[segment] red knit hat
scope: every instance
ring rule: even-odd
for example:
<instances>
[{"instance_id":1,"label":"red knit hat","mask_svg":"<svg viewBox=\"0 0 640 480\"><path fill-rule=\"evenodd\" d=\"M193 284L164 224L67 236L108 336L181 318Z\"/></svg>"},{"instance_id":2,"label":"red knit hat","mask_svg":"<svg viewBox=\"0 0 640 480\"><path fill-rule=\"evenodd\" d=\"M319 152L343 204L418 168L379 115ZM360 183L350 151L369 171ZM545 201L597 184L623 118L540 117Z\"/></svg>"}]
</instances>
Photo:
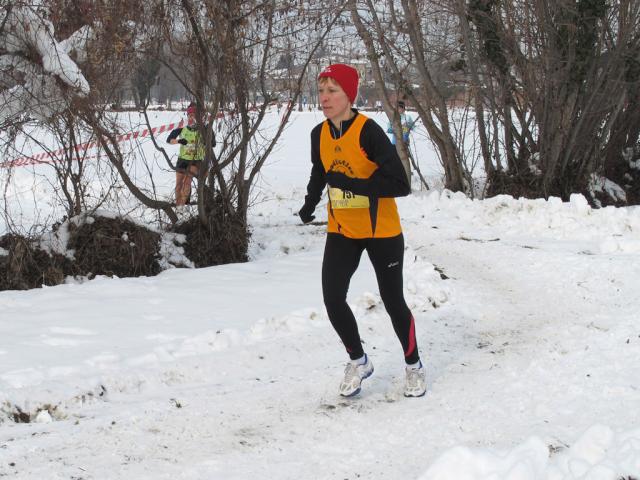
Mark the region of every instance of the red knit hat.
<instances>
[{"instance_id":1,"label":"red knit hat","mask_svg":"<svg viewBox=\"0 0 640 480\"><path fill-rule=\"evenodd\" d=\"M196 104L192 102L191 102L187 108L186 111L187 114L191 114L195 115L196 113Z\"/></svg>"},{"instance_id":2,"label":"red knit hat","mask_svg":"<svg viewBox=\"0 0 640 480\"><path fill-rule=\"evenodd\" d=\"M354 103L357 95L359 79L358 71L354 68L345 64L333 64L328 66L320 73L318 78L322 78L326 77L331 78L336 81L345 92L351 103Z\"/></svg>"}]
</instances>

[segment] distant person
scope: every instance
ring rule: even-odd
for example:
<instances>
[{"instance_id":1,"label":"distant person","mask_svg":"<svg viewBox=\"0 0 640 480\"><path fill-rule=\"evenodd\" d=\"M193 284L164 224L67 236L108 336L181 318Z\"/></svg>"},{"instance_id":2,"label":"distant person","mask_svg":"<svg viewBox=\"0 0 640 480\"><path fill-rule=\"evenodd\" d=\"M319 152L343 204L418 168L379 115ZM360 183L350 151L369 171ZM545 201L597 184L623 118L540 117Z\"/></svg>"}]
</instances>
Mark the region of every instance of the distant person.
<instances>
[{"instance_id":1,"label":"distant person","mask_svg":"<svg viewBox=\"0 0 640 480\"><path fill-rule=\"evenodd\" d=\"M406 174L396 151L379 124L352 108L357 93L359 77L356 68L343 64L333 64L321 72L318 79L319 98L326 120L311 131L311 157L312 167L304 204L298 214L305 224L314 221L314 212L328 183L328 226L322 268L322 287L325 306L331 323L343 343L349 358L339 390L342 396L349 397L360 393L362 380L370 376L374 369L371 361L364 351L355 317L346 300L350 281L359 264L363 250L367 252L375 271L381 297L403 350L406 369L405 397L419 397L426 393L425 370L420 360L416 339L414 318L403 296L403 270L404 238L394 197L409 195L410 189Z\"/></svg>"},{"instance_id":2,"label":"distant person","mask_svg":"<svg viewBox=\"0 0 640 480\"><path fill-rule=\"evenodd\" d=\"M375 106L377 112L382 112L383 110L383 108L381 100L377 100L376 99Z\"/></svg>"},{"instance_id":3,"label":"distant person","mask_svg":"<svg viewBox=\"0 0 640 480\"><path fill-rule=\"evenodd\" d=\"M167 138L166 142L173 145L180 144L180 148L176 165L176 184L175 189L176 205L181 211L184 210L184 206L188 204L190 199L192 179L198 176L202 163L205 158L205 151L204 142L201 138L197 123L196 110L196 105L192 103L186 108L187 120L187 126L172 130ZM211 144L215 145L215 139L213 139Z\"/></svg>"},{"instance_id":4,"label":"distant person","mask_svg":"<svg viewBox=\"0 0 640 480\"><path fill-rule=\"evenodd\" d=\"M410 116L406 113L406 107L404 101L397 101L397 111L400 117L400 123L401 121L403 139L405 144L409 143L410 134L413 129L415 125L415 120ZM388 121L387 133L391 134L391 141L393 145L396 145L396 138L393 129L392 121Z\"/></svg>"}]
</instances>

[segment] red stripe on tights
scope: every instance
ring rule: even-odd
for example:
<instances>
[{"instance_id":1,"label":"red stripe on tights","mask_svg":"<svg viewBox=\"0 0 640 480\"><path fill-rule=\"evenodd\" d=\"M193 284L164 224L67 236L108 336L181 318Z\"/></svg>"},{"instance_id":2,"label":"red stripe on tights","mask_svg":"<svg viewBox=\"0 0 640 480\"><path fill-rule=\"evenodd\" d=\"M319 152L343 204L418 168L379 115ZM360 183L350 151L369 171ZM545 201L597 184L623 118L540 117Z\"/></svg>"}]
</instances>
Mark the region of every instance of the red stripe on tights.
<instances>
[{"instance_id":1,"label":"red stripe on tights","mask_svg":"<svg viewBox=\"0 0 640 480\"><path fill-rule=\"evenodd\" d=\"M416 347L415 330L415 326L414 319L413 315L411 315L410 320L409 343L407 350L405 353L405 357L409 357L414 351Z\"/></svg>"}]
</instances>

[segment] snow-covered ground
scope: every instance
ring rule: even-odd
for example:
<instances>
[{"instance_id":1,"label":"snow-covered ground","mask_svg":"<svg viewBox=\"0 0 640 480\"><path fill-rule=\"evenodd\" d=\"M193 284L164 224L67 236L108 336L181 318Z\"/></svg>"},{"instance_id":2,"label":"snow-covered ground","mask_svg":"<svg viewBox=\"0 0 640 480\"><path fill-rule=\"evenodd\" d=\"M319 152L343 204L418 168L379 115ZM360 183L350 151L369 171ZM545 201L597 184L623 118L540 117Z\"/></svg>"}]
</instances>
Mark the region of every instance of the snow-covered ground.
<instances>
[{"instance_id":1,"label":"snow-covered ground","mask_svg":"<svg viewBox=\"0 0 640 480\"><path fill-rule=\"evenodd\" d=\"M301 226L294 214L302 204L309 169L308 132L320 118L316 113L297 114L261 178L251 215L253 230L250 263L198 269L171 269L154 278L102 279L22 292L0 292L0 477L23 479L421 479L617 479L640 476L640 208L592 210L580 195L569 202L496 198L480 201L443 191L419 191L398 201L406 237L405 294L416 319L420 351L428 370L428 395L417 400L402 397L403 355L380 299L366 255L352 283L349 299L376 370L357 398L346 400L336 394L346 357L321 303L320 274L324 236L323 226ZM424 136L416 143L423 170L432 180L439 168ZM34 423L15 423L17 409L34 415ZM26 217L47 207L29 208L26 195L19 204ZM28 192L28 169L13 174ZM41 181L31 199L47 193ZM166 172L166 192L172 188L172 177ZM327 219L320 206L317 219Z\"/></svg>"}]
</instances>

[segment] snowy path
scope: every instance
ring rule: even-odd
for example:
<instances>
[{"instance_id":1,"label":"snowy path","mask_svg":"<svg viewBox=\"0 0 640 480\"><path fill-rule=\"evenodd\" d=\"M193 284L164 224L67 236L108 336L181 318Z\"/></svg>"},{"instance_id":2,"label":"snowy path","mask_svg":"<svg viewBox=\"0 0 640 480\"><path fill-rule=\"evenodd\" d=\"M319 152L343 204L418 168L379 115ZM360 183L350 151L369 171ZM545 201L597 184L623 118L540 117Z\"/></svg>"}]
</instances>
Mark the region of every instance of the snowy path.
<instances>
[{"instance_id":1,"label":"snowy path","mask_svg":"<svg viewBox=\"0 0 640 480\"><path fill-rule=\"evenodd\" d=\"M50 398L58 404L53 423L3 424L0 430L0 474L19 479L284 479L417 479L442 455L457 446L513 451L536 435L555 458L596 422L621 432L640 423L640 386L634 365L640 365L640 337L636 317L640 307L635 280L640 277L640 266L635 256L599 254L594 242L562 241L542 236L503 235L499 227L470 227L468 221L434 213L428 220L405 221L408 248L405 263L407 299L416 317L419 344L428 368L429 394L423 399L405 399L401 394L403 373L401 353L389 321L373 289L366 259L349 295L376 370L358 399L344 400L335 393L346 360L322 309L318 284L322 236L319 229L294 228L277 245L265 246L287 254L272 260L191 272L174 271L153 279L102 280L81 285L70 298L67 285L30 294L2 294L5 307L29 324L34 320L26 314L34 305L43 311L56 297L90 304L77 308L85 316L59 316L56 333L79 336L88 311L97 317L113 313L115 298L123 301L115 331L108 335L109 323L102 324L99 350L67 345L79 370L61 386L52 381L13 391L10 398L39 390L32 398ZM102 365L83 362L118 340L119 330L135 324L142 308L146 315L139 331L131 329L125 350L135 354L91 375L91 369ZM153 327L153 321L172 315L167 302L148 302L152 299L170 298L179 286L189 293L191 314L206 314L202 321ZM45 358L55 365L54 354L65 351L65 344L40 344ZM467 452L453 464L484 465ZM40 339L37 328L15 338L21 341ZM240 308L235 292L247 285ZM293 299L289 309L277 295ZM442 280L432 265L451 278ZM85 393L71 399L68 392ZM518 461L530 454L516 454Z\"/></svg>"},{"instance_id":2,"label":"snowy path","mask_svg":"<svg viewBox=\"0 0 640 480\"><path fill-rule=\"evenodd\" d=\"M639 423L640 383L628 365L640 365L640 330L637 326L637 313L640 309L634 278L640 273L640 263L636 257L597 255L576 248L576 242L537 241L533 245L529 239L500 238L500 232L493 231L473 236L462 233L463 224L448 228L450 219L435 221L432 229L409 229L408 242L422 245L422 253L452 279L452 330L462 330L465 340L457 359L445 364L442 372L436 372L431 394L432 398L442 394L456 416L447 416L448 422L457 421L470 439L483 438L482 444L507 450L524 441L523 432L534 432L545 440L554 453L570 444L575 431L585 431L596 421L620 430ZM618 416L621 405L629 409L626 419ZM454 393L457 388L462 388L459 398ZM457 441L464 444L464 434ZM612 315L612 306L619 315Z\"/></svg>"}]
</instances>

